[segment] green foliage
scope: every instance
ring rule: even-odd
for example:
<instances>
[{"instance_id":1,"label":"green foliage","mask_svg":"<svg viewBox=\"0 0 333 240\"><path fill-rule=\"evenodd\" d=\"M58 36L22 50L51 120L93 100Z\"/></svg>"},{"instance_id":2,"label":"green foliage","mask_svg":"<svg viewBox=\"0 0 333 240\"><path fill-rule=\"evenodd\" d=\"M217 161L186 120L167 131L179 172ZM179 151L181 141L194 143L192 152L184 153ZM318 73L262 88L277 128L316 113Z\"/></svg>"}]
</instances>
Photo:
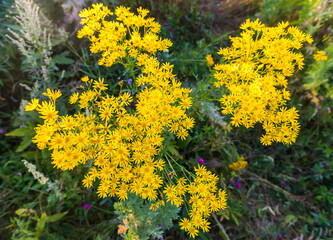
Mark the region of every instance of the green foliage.
<instances>
[{"instance_id":1,"label":"green foliage","mask_svg":"<svg viewBox=\"0 0 333 240\"><path fill-rule=\"evenodd\" d=\"M47 223L52 223L61 220L68 212L59 213L61 214L56 214L49 216L45 213L42 213L39 217L35 210L31 209L18 209L15 213L20 217L14 217L11 221L12 224L7 227L10 228L14 228L12 238L10 239L17 240L38 240L41 236ZM35 230L31 229L31 223L36 221L35 226Z\"/></svg>"},{"instance_id":2,"label":"green foliage","mask_svg":"<svg viewBox=\"0 0 333 240\"><path fill-rule=\"evenodd\" d=\"M217 213L218 221L222 222L226 235L217 224L211 224L211 232L199 235L201 239L256 239L276 239L281 235L282 239L332 239L333 171L333 139L331 106L333 102L332 73L333 66L332 3L322 0L311 1L307 0L263 0L260 8L251 18L260 17L264 23L273 25L281 21L289 21L292 25L296 24L314 37L314 43L306 49L306 66L291 79L292 104L300 110L302 130L295 145L289 146L274 145L265 148L259 144L260 129L231 128L228 118L219 113L220 105L210 101L220 99L220 95L211 85L210 69L205 61L206 54L212 54L216 63L220 57L214 53L222 46L228 46L228 36L234 36L238 29L212 34L211 24L217 16L201 11L200 1L155 1L126 1L127 6L136 7L140 5L152 10L154 17L163 24L162 36L171 38L173 46L169 52L162 53L159 58L175 65L174 73L183 81L184 86L192 88L193 107L189 114L196 118L196 125L184 142L170 136L165 139L166 146L163 152L190 169L197 165L197 158L205 158L205 164L221 178L220 187L228 187L228 210ZM66 93L64 97L80 88L79 78L84 75L94 78L105 77L112 86L111 92L130 91L128 86L120 87L119 83L131 77L120 65L111 71L96 64L98 57L90 54L86 42L77 40L74 33L78 26L78 19L71 21L69 17L83 6L82 1L37 1L43 13L54 22L46 28L53 34L51 62L48 66L50 79L47 85L42 84L31 94L36 82L43 82L39 64L35 68L18 52L16 47L5 40L8 26L19 30L19 26L8 17L8 8L13 1L8 0L0 2L0 128L7 134L0 133L0 190L1 202L0 237L6 239L95 239L119 239L117 224L129 228L121 236L128 239L166 238L170 233L177 239L186 239L173 220L186 216L186 211L173 207L168 203L154 211L147 202L133 195L126 201L114 203L113 198L98 199L94 189L84 189L81 182L87 168L74 169L72 174L56 171L50 163L50 155L47 150L37 151L31 141L34 126L38 123L38 116L31 114L23 115L19 108L22 99L29 99L33 96L40 96L46 87L60 88ZM33 164L57 186L52 189L37 182L20 161L23 157ZM247 168L238 172L232 171L228 166L241 156L249 163ZM328 56L328 61L313 61L313 53L317 50L324 50ZM67 40L56 34L56 23L66 27L70 36ZM41 48L33 56L37 62L43 61ZM99 1L112 6L120 5L122 1ZM235 22L244 17L241 13L235 12ZM64 102L60 102L61 114L66 114ZM81 206L81 202L92 207L88 211ZM237 24L222 22L228 30L228 24ZM181 170L174 166L176 173Z\"/></svg>"},{"instance_id":3,"label":"green foliage","mask_svg":"<svg viewBox=\"0 0 333 240\"><path fill-rule=\"evenodd\" d=\"M124 201L118 202L114 204L115 212L118 216L119 221L120 219L122 226L127 230L121 235L127 240L132 240L137 239L144 240L152 238L155 239L159 239L163 238L164 232L169 229L173 226L173 220L178 219L178 214L180 209L169 203L158 207L157 210L151 210L150 208L152 203L148 202L144 200L140 197L134 194L130 194L128 199Z\"/></svg>"},{"instance_id":4,"label":"green foliage","mask_svg":"<svg viewBox=\"0 0 333 240\"><path fill-rule=\"evenodd\" d=\"M332 77L333 69L333 45L329 45L322 50L328 55L328 60L324 61L315 61L311 63L308 67L307 74L304 79L304 87L306 90L310 90L315 97L321 96L326 97L333 98L333 81Z\"/></svg>"}]
</instances>

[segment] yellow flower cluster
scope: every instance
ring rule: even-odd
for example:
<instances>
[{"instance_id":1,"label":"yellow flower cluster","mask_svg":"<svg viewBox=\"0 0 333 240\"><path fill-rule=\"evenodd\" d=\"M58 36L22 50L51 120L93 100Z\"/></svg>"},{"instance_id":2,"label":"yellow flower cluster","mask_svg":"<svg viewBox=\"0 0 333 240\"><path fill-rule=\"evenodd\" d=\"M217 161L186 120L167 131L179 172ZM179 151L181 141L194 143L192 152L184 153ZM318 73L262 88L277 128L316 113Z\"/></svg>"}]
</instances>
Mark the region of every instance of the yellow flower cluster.
<instances>
[{"instance_id":1,"label":"yellow flower cluster","mask_svg":"<svg viewBox=\"0 0 333 240\"><path fill-rule=\"evenodd\" d=\"M261 138L262 145L269 145L273 142L281 142L285 144L291 144L295 141L299 131L298 112L295 108L288 109L285 107L286 101L290 99L290 92L286 90L287 84L287 77L291 76L297 68L302 70L303 64L303 55L294 51L300 49L305 41L311 43L312 39L309 35L305 34L295 27L288 27L288 23L283 22L279 23L277 27L267 27L258 20L252 21L248 20L239 27L243 30L239 37L231 37L232 46L220 50L218 53L224 57L224 64L216 64L214 68L216 72L214 76L217 80L214 85L218 87L223 86L229 90L229 94L222 97L220 101L223 105L222 110L222 114L231 114L231 124L237 127L242 125L248 128L252 127L257 123L262 123L265 133Z\"/></svg>"},{"instance_id":2,"label":"yellow flower cluster","mask_svg":"<svg viewBox=\"0 0 333 240\"><path fill-rule=\"evenodd\" d=\"M248 162L246 161L244 161L244 157L240 157L237 161L237 162L230 164L229 167L230 168L235 171L238 171L245 168L247 166Z\"/></svg>"},{"instance_id":3,"label":"yellow flower cluster","mask_svg":"<svg viewBox=\"0 0 333 240\"><path fill-rule=\"evenodd\" d=\"M84 86L82 92L74 92L69 99L69 104L77 104L81 110L73 115L59 116L56 106L56 100L61 96L61 92L48 89L44 95L48 97L49 101L40 101L34 98L26 107L26 111L38 110L44 120L43 124L35 127L36 135L33 140L40 149L50 148L52 161L56 168L63 170L70 170L81 164L89 165L89 170L83 181L84 187L92 187L94 182L98 182L97 193L100 197L117 197L121 200L128 199L128 193L133 193L155 203L150 206L154 210L168 201L180 208L185 202L187 192L189 196L190 212L191 220L184 219L181 226L192 236L198 235L198 228L208 232L209 226L207 218L211 212L226 208L226 192L217 189L218 178L203 167L197 168L195 177L192 183L187 183L183 177L179 179L177 185L166 185L165 181L173 181L166 175L165 161L158 156L160 152L166 132L171 132L181 139L185 139L188 135L188 130L194 126L194 120L186 115L186 110L193 104L189 94L191 90L182 87L172 72L174 66L167 62L161 63L155 56L156 51L166 51L171 44L169 40L162 39L156 35L161 26L151 18L144 18L149 11L139 8L138 15L131 13L128 8L118 7L113 13L101 4L94 4L92 8L83 10L80 14L83 26L78 35L82 37L86 36L91 42L91 52L99 52L103 55L98 64L109 66L117 62L122 64L126 67L131 66L134 88L133 93L121 92L117 95L108 94L109 85L104 78L92 79L85 75L81 80ZM104 19L115 16L115 21L108 21ZM126 232L126 227L121 230Z\"/></svg>"},{"instance_id":4,"label":"yellow flower cluster","mask_svg":"<svg viewBox=\"0 0 333 240\"><path fill-rule=\"evenodd\" d=\"M166 130L175 134L181 139L185 139L188 134L188 130L194 125L194 119L187 117L185 112L192 104L189 94L190 90L181 87L181 83L177 81L172 73L173 66L168 63L161 64L156 57L143 52L131 57L137 57L135 65L142 70L136 80L137 86L143 85L134 97L126 91L116 96L112 96L106 93L108 85L102 77L97 80L84 76L81 80L86 83L86 90L80 93L76 92L70 97L69 102L73 104L77 103L81 109L86 109L85 113L80 113L63 117L58 116L53 95L47 92L52 102L43 101L40 106L36 100L27 106L27 110L33 110L32 104L37 104L36 110L47 120L43 125L36 128L36 135L34 140L39 148L48 148L53 150L52 155L53 164L64 171L91 160L93 165L83 181L85 187L91 187L94 181L99 180L98 194L100 197L115 196L122 200L127 198L127 192L132 192L147 200L155 200L158 196L157 190L162 186L163 180L158 172L164 170L164 160L155 158L158 154L164 140L162 134ZM92 41L92 47L97 44L95 37L88 32L91 28L96 35L99 30L98 38L107 40L107 44L111 45L117 42L111 35L118 32L106 32L109 25L103 20L106 15L111 14L109 10L101 4L95 4L91 10L84 9L81 13L85 25L79 34L88 36ZM139 32L141 26L147 28L145 34L155 33L160 26L151 19L144 20L147 11L140 8L138 17L129 13L127 8L119 7L116 11L117 20L124 22L124 31L132 27ZM125 51L122 53L108 49L99 49L107 57L104 53L115 54L120 57L129 53ZM124 33L123 43L131 44L124 38L135 34L130 30ZM151 53L160 49L160 45L153 50L143 49ZM147 42L146 47L153 42L144 38L143 41ZM97 23L103 21L102 25Z\"/></svg>"},{"instance_id":5,"label":"yellow flower cluster","mask_svg":"<svg viewBox=\"0 0 333 240\"><path fill-rule=\"evenodd\" d=\"M160 159L155 159L163 142L163 135L164 129L174 133L180 138L186 138L188 129L192 127L194 122L191 118L187 117L185 112L186 108L183 103L184 98L189 101L188 90L181 88L179 83L174 79L168 85L159 88L152 85L143 89L136 97L137 105L133 107L133 97L128 93L122 93L118 96L111 96L104 92L107 87L103 79L96 80L91 79L87 80L87 89L83 92L73 94L70 98L70 103L77 103L81 109L86 109L85 113L79 113L62 117L57 114L55 99L59 95L47 94L51 101L42 101L40 105L36 98L27 106L25 110L37 110L45 120L43 125L36 127L36 134L34 141L40 149L47 148L52 150L52 163L61 170L68 170L85 163L90 159L92 163L91 169L83 181L85 187L91 187L94 181L99 179L98 193L100 197L115 196L126 200L128 191L135 193L146 199L153 200L157 199L157 190L162 186L163 180L158 174L164 168L164 161Z\"/></svg>"},{"instance_id":6,"label":"yellow flower cluster","mask_svg":"<svg viewBox=\"0 0 333 240\"><path fill-rule=\"evenodd\" d=\"M325 52L326 51L316 51L316 53L314 55L314 59L317 61L325 61L329 58L328 57Z\"/></svg>"},{"instance_id":7,"label":"yellow flower cluster","mask_svg":"<svg viewBox=\"0 0 333 240\"><path fill-rule=\"evenodd\" d=\"M206 57L207 65L210 67L214 65L214 60L212 56L212 54L208 54Z\"/></svg>"},{"instance_id":8,"label":"yellow flower cluster","mask_svg":"<svg viewBox=\"0 0 333 240\"><path fill-rule=\"evenodd\" d=\"M161 25L152 18L146 18L149 11L140 7L137 9L138 15L130 12L130 8L122 6L117 7L113 13L105 6L102 3L92 4L92 8L88 9L83 9L79 15L82 19L81 24L85 26L78 32L78 38L86 37L91 41L91 45L90 49L92 53L101 53L102 57L99 61L100 65L110 66L117 62L121 62L123 58L129 57L138 57L139 54L144 52L146 53L153 54L159 51L166 51L172 44L170 40L166 39L162 39L156 34L160 32Z\"/></svg>"},{"instance_id":9,"label":"yellow flower cluster","mask_svg":"<svg viewBox=\"0 0 333 240\"><path fill-rule=\"evenodd\" d=\"M185 230L192 237L198 236L199 229L205 232L209 231L210 227L210 224L207 219L213 211L214 212L225 209L227 207L226 202L226 191L217 188L218 178L204 167L200 166L195 169L195 175L192 182L188 183L185 178L180 178L175 186L171 184L166 187L164 191L167 201L176 206L180 206L184 203L184 199L188 198L189 210L189 218L183 218L180 223L181 229Z\"/></svg>"}]
</instances>

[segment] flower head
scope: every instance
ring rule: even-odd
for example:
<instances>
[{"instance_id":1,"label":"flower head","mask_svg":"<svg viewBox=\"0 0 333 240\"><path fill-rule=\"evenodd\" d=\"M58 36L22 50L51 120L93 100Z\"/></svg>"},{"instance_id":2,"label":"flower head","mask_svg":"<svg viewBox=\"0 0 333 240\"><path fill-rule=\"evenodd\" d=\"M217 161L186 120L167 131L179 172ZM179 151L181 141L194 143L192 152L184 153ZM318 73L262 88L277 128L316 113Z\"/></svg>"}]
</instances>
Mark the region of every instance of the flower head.
<instances>
[{"instance_id":1,"label":"flower head","mask_svg":"<svg viewBox=\"0 0 333 240\"><path fill-rule=\"evenodd\" d=\"M88 211L91 207L91 205L89 204L84 204L83 209L84 207L84 210Z\"/></svg>"},{"instance_id":2,"label":"flower head","mask_svg":"<svg viewBox=\"0 0 333 240\"><path fill-rule=\"evenodd\" d=\"M210 54L206 56L207 65L209 66L213 66L214 65L214 61L212 55L213 54Z\"/></svg>"},{"instance_id":3,"label":"flower head","mask_svg":"<svg viewBox=\"0 0 333 240\"><path fill-rule=\"evenodd\" d=\"M323 51L317 51L314 55L314 59L317 61L326 61L328 58L327 54Z\"/></svg>"},{"instance_id":4,"label":"flower head","mask_svg":"<svg viewBox=\"0 0 333 240\"><path fill-rule=\"evenodd\" d=\"M200 158L196 161L200 164L204 164L205 162L206 161L202 158Z\"/></svg>"}]
</instances>

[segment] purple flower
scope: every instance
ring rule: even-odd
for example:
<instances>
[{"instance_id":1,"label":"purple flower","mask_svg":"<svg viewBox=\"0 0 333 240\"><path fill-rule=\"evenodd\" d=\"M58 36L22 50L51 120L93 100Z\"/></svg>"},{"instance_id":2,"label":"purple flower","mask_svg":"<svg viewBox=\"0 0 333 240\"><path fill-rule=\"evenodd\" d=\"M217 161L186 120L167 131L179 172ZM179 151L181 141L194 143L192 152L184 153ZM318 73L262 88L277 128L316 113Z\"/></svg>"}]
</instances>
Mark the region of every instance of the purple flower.
<instances>
[{"instance_id":1,"label":"purple flower","mask_svg":"<svg viewBox=\"0 0 333 240\"><path fill-rule=\"evenodd\" d=\"M281 180L280 183L281 185L285 185L286 183L286 181L285 180Z\"/></svg>"},{"instance_id":2,"label":"purple flower","mask_svg":"<svg viewBox=\"0 0 333 240\"><path fill-rule=\"evenodd\" d=\"M4 129L0 128L0 134L4 134L5 130L4 132Z\"/></svg>"},{"instance_id":3,"label":"purple flower","mask_svg":"<svg viewBox=\"0 0 333 240\"><path fill-rule=\"evenodd\" d=\"M299 177L299 175L295 174L294 173L294 177L293 175L294 179L298 179Z\"/></svg>"},{"instance_id":4,"label":"purple flower","mask_svg":"<svg viewBox=\"0 0 333 240\"><path fill-rule=\"evenodd\" d=\"M237 182L236 184L236 188L240 189L242 186L240 182Z\"/></svg>"},{"instance_id":5,"label":"purple flower","mask_svg":"<svg viewBox=\"0 0 333 240\"><path fill-rule=\"evenodd\" d=\"M235 184L235 180L231 179L230 182L231 184Z\"/></svg>"},{"instance_id":6,"label":"purple flower","mask_svg":"<svg viewBox=\"0 0 333 240\"><path fill-rule=\"evenodd\" d=\"M173 39L174 37L173 33L172 35L171 33L169 36L170 39Z\"/></svg>"},{"instance_id":7,"label":"purple flower","mask_svg":"<svg viewBox=\"0 0 333 240\"><path fill-rule=\"evenodd\" d=\"M173 32L171 31L174 31L174 29L170 27L169 30L169 31Z\"/></svg>"},{"instance_id":8,"label":"purple flower","mask_svg":"<svg viewBox=\"0 0 333 240\"><path fill-rule=\"evenodd\" d=\"M200 164L204 164L205 162L206 161L202 158L200 158L196 161Z\"/></svg>"},{"instance_id":9,"label":"purple flower","mask_svg":"<svg viewBox=\"0 0 333 240\"><path fill-rule=\"evenodd\" d=\"M131 78L127 80L127 84L130 85L132 84L133 80Z\"/></svg>"},{"instance_id":10,"label":"purple flower","mask_svg":"<svg viewBox=\"0 0 333 240\"><path fill-rule=\"evenodd\" d=\"M282 235L281 234L277 234L277 239L282 239Z\"/></svg>"},{"instance_id":11,"label":"purple flower","mask_svg":"<svg viewBox=\"0 0 333 240\"><path fill-rule=\"evenodd\" d=\"M83 208L84 206L84 210L88 211L91 207L91 205L89 204L84 204Z\"/></svg>"},{"instance_id":12,"label":"purple flower","mask_svg":"<svg viewBox=\"0 0 333 240\"><path fill-rule=\"evenodd\" d=\"M79 204L80 207L84 207L84 202L82 200Z\"/></svg>"},{"instance_id":13,"label":"purple flower","mask_svg":"<svg viewBox=\"0 0 333 240\"><path fill-rule=\"evenodd\" d=\"M166 27L168 26L168 23L163 23L163 26Z\"/></svg>"}]
</instances>

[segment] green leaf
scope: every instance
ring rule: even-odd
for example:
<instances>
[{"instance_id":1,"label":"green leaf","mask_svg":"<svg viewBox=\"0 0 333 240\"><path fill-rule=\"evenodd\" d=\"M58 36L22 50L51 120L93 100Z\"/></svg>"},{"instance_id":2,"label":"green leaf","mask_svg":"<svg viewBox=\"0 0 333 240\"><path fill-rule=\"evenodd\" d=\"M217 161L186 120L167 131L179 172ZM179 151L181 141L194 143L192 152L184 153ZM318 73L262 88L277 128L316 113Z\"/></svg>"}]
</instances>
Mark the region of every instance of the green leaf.
<instances>
[{"instance_id":1,"label":"green leaf","mask_svg":"<svg viewBox=\"0 0 333 240\"><path fill-rule=\"evenodd\" d=\"M22 208L15 211L15 213L16 215L21 216L29 216L30 215L29 210L30 209L26 209Z\"/></svg>"},{"instance_id":2,"label":"green leaf","mask_svg":"<svg viewBox=\"0 0 333 240\"><path fill-rule=\"evenodd\" d=\"M284 220L287 226L289 227L296 223L298 220L297 216L290 214L286 216Z\"/></svg>"},{"instance_id":3,"label":"green leaf","mask_svg":"<svg viewBox=\"0 0 333 240\"><path fill-rule=\"evenodd\" d=\"M59 55L54 56L52 59L55 64L73 64L75 61L73 59L65 57L67 56L65 55L69 55L65 52Z\"/></svg>"},{"instance_id":4,"label":"green leaf","mask_svg":"<svg viewBox=\"0 0 333 240\"><path fill-rule=\"evenodd\" d=\"M222 231L220 229L219 234L224 240L228 240L229 239L227 235Z\"/></svg>"},{"instance_id":5,"label":"green leaf","mask_svg":"<svg viewBox=\"0 0 333 240\"><path fill-rule=\"evenodd\" d=\"M68 211L61 213L52 215L52 216L47 217L46 222L54 222L58 221L65 216L68 212Z\"/></svg>"},{"instance_id":6,"label":"green leaf","mask_svg":"<svg viewBox=\"0 0 333 240\"><path fill-rule=\"evenodd\" d=\"M20 129L16 129L6 134L6 136L26 136L30 134L31 133L31 129L29 128L18 128Z\"/></svg>"},{"instance_id":7,"label":"green leaf","mask_svg":"<svg viewBox=\"0 0 333 240\"><path fill-rule=\"evenodd\" d=\"M36 237L38 238L42 233L44 229L47 217L46 213L44 212L38 220L36 227Z\"/></svg>"},{"instance_id":8,"label":"green leaf","mask_svg":"<svg viewBox=\"0 0 333 240\"><path fill-rule=\"evenodd\" d=\"M236 216L231 212L230 215L231 213L231 218L233 219L237 226L239 226L239 222Z\"/></svg>"},{"instance_id":9,"label":"green leaf","mask_svg":"<svg viewBox=\"0 0 333 240\"><path fill-rule=\"evenodd\" d=\"M204 233L200 232L199 231L199 236L201 239L202 240L209 240L209 239Z\"/></svg>"},{"instance_id":10,"label":"green leaf","mask_svg":"<svg viewBox=\"0 0 333 240\"><path fill-rule=\"evenodd\" d=\"M22 152L24 150L31 144L32 140L29 136L28 138L24 138L20 145L17 147L16 152Z\"/></svg>"},{"instance_id":11,"label":"green leaf","mask_svg":"<svg viewBox=\"0 0 333 240\"><path fill-rule=\"evenodd\" d=\"M24 159L29 160L40 158L41 158L41 154L40 152L32 151L26 151L22 153L21 154L21 155Z\"/></svg>"}]
</instances>

